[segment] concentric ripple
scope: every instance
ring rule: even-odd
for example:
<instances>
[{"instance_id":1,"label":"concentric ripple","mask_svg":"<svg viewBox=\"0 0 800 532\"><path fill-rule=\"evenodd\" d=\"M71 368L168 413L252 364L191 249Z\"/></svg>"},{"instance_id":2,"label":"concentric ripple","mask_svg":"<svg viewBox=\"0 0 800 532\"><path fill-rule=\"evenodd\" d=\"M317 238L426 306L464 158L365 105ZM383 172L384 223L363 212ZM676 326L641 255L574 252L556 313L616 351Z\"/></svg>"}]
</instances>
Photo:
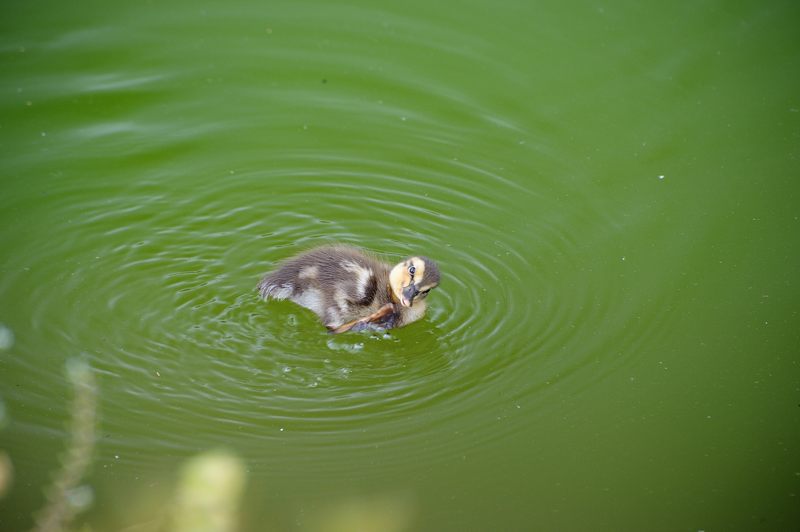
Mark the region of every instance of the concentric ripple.
<instances>
[{"instance_id":1,"label":"concentric ripple","mask_svg":"<svg viewBox=\"0 0 800 532\"><path fill-rule=\"evenodd\" d=\"M306 167L307 153L274 161L270 171L211 176L191 194L161 189L148 181L134 186L126 195L70 206L65 215L76 221L53 234L52 256L72 256L69 270L56 260L41 262L37 275L55 280L35 293L34 330L59 332L61 349L91 353L92 363L106 374L105 409L138 412L117 428L113 416L104 421L108 432L134 431L153 448L186 446L202 425L204 439L225 442L234 429L241 441L282 441L290 434L298 449L335 445L354 451L388 439L398 444L428 431L433 433L477 411L488 413L526 406L529 415L537 393L583 362L581 354L564 356L592 318L605 294L595 293L584 301L565 301L542 259L574 255L574 242L543 217L507 211L503 198L523 195L526 203L541 202L500 175L453 160L431 160L427 167L316 156L317 168ZM429 314L423 322L385 334L328 335L311 313L288 302L261 302L254 289L259 277L283 260L312 246L333 241L364 246L392 263L412 253L425 253L440 262L444 281L429 299ZM431 459L454 452L453 443L425 448ZM170 436L149 430L154 417L168 423ZM482 436L496 438L516 429L512 422ZM481 437L463 441L467 449L481 444ZM308 465L318 472L327 464L313 462ZM384 426L378 433L364 429Z\"/></svg>"},{"instance_id":2,"label":"concentric ripple","mask_svg":"<svg viewBox=\"0 0 800 532\"><path fill-rule=\"evenodd\" d=\"M37 139L50 153L49 168L39 168L29 155L8 163L46 177L18 195L15 205L34 214L6 228L7 241L17 252L6 260L1 293L22 302L29 333L18 338L23 350L45 352L55 359L81 353L100 371L105 433L115 449L135 449L143 467L151 454L235 442L251 460L273 460L263 447L290 444L295 452L333 446L346 455L380 444L401 446L425 439L413 456L395 454L396 468L411 460L437 460L515 431L548 404L548 392L579 393L588 380L570 379L616 342L621 354L598 372L598 378L623 366L644 335L655 340L664 323L648 322L638 331L620 329L643 303L632 296L619 302L612 285L597 286L589 272L593 267L613 271L620 265L601 262L586 252L613 240L617 220L579 186L582 167L559 157L542 133L518 124L501 100L491 100L493 86L470 92L438 78L433 69L413 77L405 68L382 69L380 51L336 50L337 69L327 66L330 54L297 42L246 50L287 75L256 90L240 83L237 94L208 88L223 79L211 75L198 86L195 71L162 73L143 66L132 71L85 72L64 85L75 94L48 94L49 77L29 82L44 113L69 99L96 98L123 112L77 121L73 129ZM335 241L362 246L391 263L418 252L439 261L444 281L431 295L426 320L392 332L329 336L311 313L288 302L260 302L254 288L260 277L283 260L314 246ZM420 50L505 78L492 60L491 45L469 36L470 54L457 47ZM309 458L291 469L335 473L342 463L326 461L324 453L308 453ZM225 114L212 121L196 119L198 105L211 106L224 94ZM58 368L20 357L44 382L58 379ZM408 44L407 21L397 16L389 44ZM432 437L457 433L468 416L473 430L470 438ZM78 55L89 53L79 37L64 40ZM539 115L543 130L559 131L558 125ZM179 97L166 87L187 84ZM94 155L81 150L90 141L98 151ZM31 292L15 293L15 286L35 286Z\"/></svg>"}]
</instances>

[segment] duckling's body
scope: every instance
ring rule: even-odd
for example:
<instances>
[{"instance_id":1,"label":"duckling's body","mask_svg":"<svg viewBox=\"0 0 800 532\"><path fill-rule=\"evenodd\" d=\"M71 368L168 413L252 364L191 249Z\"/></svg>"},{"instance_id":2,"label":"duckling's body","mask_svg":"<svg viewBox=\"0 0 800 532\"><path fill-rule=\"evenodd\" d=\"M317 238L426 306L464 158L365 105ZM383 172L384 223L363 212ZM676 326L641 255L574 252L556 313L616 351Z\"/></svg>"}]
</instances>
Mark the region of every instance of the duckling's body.
<instances>
[{"instance_id":1,"label":"duckling's body","mask_svg":"<svg viewBox=\"0 0 800 532\"><path fill-rule=\"evenodd\" d=\"M376 326L385 329L405 325L421 318L425 312L425 297L430 289L439 284L439 271L435 263L423 257L411 257L393 268L354 246L330 245L313 249L286 261L275 271L265 276L257 286L263 299L288 299L315 312L330 331L336 333Z\"/></svg>"}]
</instances>

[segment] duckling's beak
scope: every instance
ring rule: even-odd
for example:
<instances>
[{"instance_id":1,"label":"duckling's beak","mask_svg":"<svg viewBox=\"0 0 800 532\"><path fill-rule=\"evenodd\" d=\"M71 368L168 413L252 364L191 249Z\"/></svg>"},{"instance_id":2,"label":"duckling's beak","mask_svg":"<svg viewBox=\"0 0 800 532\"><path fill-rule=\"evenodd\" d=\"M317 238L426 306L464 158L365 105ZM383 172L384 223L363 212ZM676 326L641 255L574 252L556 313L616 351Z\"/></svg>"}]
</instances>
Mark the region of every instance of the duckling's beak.
<instances>
[{"instance_id":1,"label":"duckling's beak","mask_svg":"<svg viewBox=\"0 0 800 532\"><path fill-rule=\"evenodd\" d=\"M404 307L411 307L414 299L418 292L415 286L413 283L403 288L402 292L401 303Z\"/></svg>"}]
</instances>

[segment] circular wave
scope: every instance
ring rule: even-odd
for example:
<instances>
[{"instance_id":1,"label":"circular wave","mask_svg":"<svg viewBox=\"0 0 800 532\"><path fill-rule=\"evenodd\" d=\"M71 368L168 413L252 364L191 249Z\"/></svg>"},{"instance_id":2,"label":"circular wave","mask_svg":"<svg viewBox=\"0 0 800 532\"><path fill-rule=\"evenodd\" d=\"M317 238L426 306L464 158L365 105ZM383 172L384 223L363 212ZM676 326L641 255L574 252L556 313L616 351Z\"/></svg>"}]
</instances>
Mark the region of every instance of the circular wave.
<instances>
[{"instance_id":1,"label":"circular wave","mask_svg":"<svg viewBox=\"0 0 800 532\"><path fill-rule=\"evenodd\" d=\"M586 370L599 353L622 345L627 352L598 371L598 379L625 365L626 358L664 325L652 320L638 330L621 330L641 301L632 298L617 307L613 284L597 286L590 269L602 266L586 253L614 235L609 215L572 178L582 167L559 158L541 134L517 124L500 100L484 100L436 77L424 79L402 70L376 70L374 57L342 53L337 74L325 77L327 53L290 47L260 52L294 75L287 82L259 88L258 107L249 89L241 89L242 104L225 92L231 117L209 124L193 120L193 99L163 92L164 75L111 73L95 95L113 101L134 87L152 89L131 113L62 132L60 144L49 148L53 158L68 161L87 140L139 163L135 171L123 168L92 187L75 183L73 173L51 175L45 207L56 212L62 224L37 228L39 238L17 243L18 257L9 258L6 286L33 272L41 281L29 296L30 327L41 347L86 354L100 372L105 432L139 437L113 440L118 447L193 448L198 437L208 444L228 442L232 430L247 452L258 455L261 444L292 440L298 449L337 444L339 449L355 450L390 441L396 446L427 433L457 432L467 416L475 429L470 438L438 438L423 449L431 460L450 455L513 432L547 404L547 393L577 393L592 380L571 378ZM422 322L392 332L329 336L311 313L290 303L259 301L254 287L261 276L287 257L330 241L360 245L393 261L421 252L439 261L444 281L430 296L428 316ZM457 47L441 52L505 79L482 42L467 55ZM206 148L235 156L192 162ZM169 82L191 81L196 72L171 72ZM558 126L541 117L542 129L558 130ZM78 162L90 169L95 161L89 156ZM239 146L225 140L233 130Z\"/></svg>"}]
</instances>

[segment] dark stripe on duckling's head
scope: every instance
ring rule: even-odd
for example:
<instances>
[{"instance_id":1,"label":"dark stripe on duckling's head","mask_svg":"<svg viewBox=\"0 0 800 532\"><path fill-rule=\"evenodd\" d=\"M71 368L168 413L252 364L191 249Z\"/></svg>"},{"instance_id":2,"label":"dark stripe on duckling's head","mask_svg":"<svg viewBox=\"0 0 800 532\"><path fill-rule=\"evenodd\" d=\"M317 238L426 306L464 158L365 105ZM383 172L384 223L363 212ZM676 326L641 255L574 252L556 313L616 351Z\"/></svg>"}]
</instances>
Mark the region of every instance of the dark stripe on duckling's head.
<instances>
[{"instance_id":1,"label":"dark stripe on duckling's head","mask_svg":"<svg viewBox=\"0 0 800 532\"><path fill-rule=\"evenodd\" d=\"M424 256L414 257L415 263L416 265L419 260L423 265L422 276L417 278L415 284L420 287L423 286L427 288L432 288L438 285L440 281L440 271L437 264L432 260Z\"/></svg>"}]
</instances>

